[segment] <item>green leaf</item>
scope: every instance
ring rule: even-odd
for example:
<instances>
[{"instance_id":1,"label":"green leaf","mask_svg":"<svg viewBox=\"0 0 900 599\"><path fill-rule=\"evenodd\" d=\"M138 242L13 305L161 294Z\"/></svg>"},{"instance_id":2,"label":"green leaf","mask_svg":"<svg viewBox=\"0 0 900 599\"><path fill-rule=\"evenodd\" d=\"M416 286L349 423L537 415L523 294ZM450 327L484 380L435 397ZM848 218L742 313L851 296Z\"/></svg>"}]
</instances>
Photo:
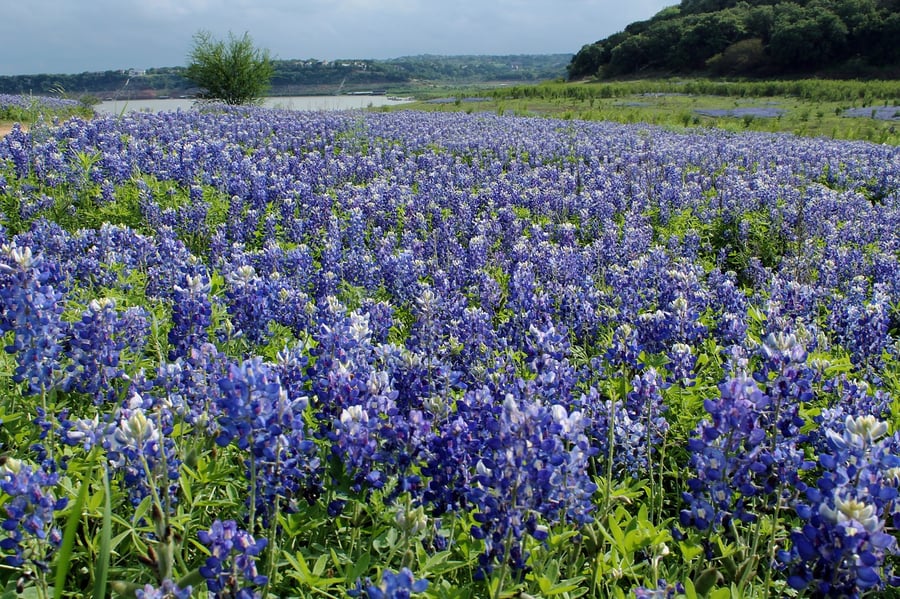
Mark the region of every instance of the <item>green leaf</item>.
<instances>
[{"instance_id":1,"label":"green leaf","mask_svg":"<svg viewBox=\"0 0 900 599\"><path fill-rule=\"evenodd\" d=\"M313 567L312 571L313 575L317 577L321 577L324 573L328 562L328 555L322 554L316 561Z\"/></svg>"},{"instance_id":2,"label":"green leaf","mask_svg":"<svg viewBox=\"0 0 900 599\"><path fill-rule=\"evenodd\" d=\"M368 571L371 561L371 557L369 553L365 553L360 556L352 563L352 567L350 568L346 577L347 581L354 581L358 578L360 578Z\"/></svg>"},{"instance_id":3,"label":"green leaf","mask_svg":"<svg viewBox=\"0 0 900 599\"><path fill-rule=\"evenodd\" d=\"M302 553L298 552L293 555L286 553L284 555L288 562L292 565L294 570L302 575L302 579L296 576L294 577L303 582L309 581L313 578L311 572Z\"/></svg>"},{"instance_id":4,"label":"green leaf","mask_svg":"<svg viewBox=\"0 0 900 599\"><path fill-rule=\"evenodd\" d=\"M151 497L147 495L135 508L133 514L132 521L135 525L139 522L145 519L150 510L151 504Z\"/></svg>"},{"instance_id":5,"label":"green leaf","mask_svg":"<svg viewBox=\"0 0 900 599\"><path fill-rule=\"evenodd\" d=\"M546 589L541 585L542 594L549 597L568 593L572 592L582 587L582 584L585 577L581 576L578 577L564 580L550 586Z\"/></svg>"},{"instance_id":6,"label":"green leaf","mask_svg":"<svg viewBox=\"0 0 900 599\"><path fill-rule=\"evenodd\" d=\"M686 599L698 599L698 595L694 586L693 582L689 579L685 579L684 584L685 591L685 595Z\"/></svg>"},{"instance_id":7,"label":"green leaf","mask_svg":"<svg viewBox=\"0 0 900 599\"><path fill-rule=\"evenodd\" d=\"M71 565L75 536L82 516L82 512L87 496L93 472L93 466L83 473L80 489L75 501L71 508L66 523L62 542L58 551L57 568L55 578L54 599L61 599L67 576Z\"/></svg>"},{"instance_id":8,"label":"green leaf","mask_svg":"<svg viewBox=\"0 0 900 599\"><path fill-rule=\"evenodd\" d=\"M178 580L176 584L179 588L184 589L189 586L196 587L205 582L205 577L200 572L199 568L193 570Z\"/></svg>"},{"instance_id":9,"label":"green leaf","mask_svg":"<svg viewBox=\"0 0 900 599\"><path fill-rule=\"evenodd\" d=\"M107 581L111 550L110 549L112 526L111 494L109 480L108 470L104 467L103 471L104 505L102 523L100 548L97 558L97 566L95 572L95 577L93 595L94 599L103 599L106 595Z\"/></svg>"},{"instance_id":10,"label":"green leaf","mask_svg":"<svg viewBox=\"0 0 900 599\"><path fill-rule=\"evenodd\" d=\"M721 576L716 568L706 568L697 578L694 582L694 585L697 593L701 595L707 595L712 588L719 582Z\"/></svg>"},{"instance_id":11,"label":"green leaf","mask_svg":"<svg viewBox=\"0 0 900 599\"><path fill-rule=\"evenodd\" d=\"M690 562L698 556L703 553L704 549L700 544L686 541L678 541L678 546L686 562Z\"/></svg>"},{"instance_id":12,"label":"green leaf","mask_svg":"<svg viewBox=\"0 0 900 599\"><path fill-rule=\"evenodd\" d=\"M448 573L461 568L467 564L463 561L450 559L452 554L451 551L442 551L428 557L420 567L423 573L433 577Z\"/></svg>"},{"instance_id":13,"label":"green leaf","mask_svg":"<svg viewBox=\"0 0 900 599\"><path fill-rule=\"evenodd\" d=\"M615 540L615 543L618 548L623 549L625 548L625 536L618 523L615 519L611 517L608 521L608 526L611 533Z\"/></svg>"},{"instance_id":14,"label":"green leaf","mask_svg":"<svg viewBox=\"0 0 900 599\"><path fill-rule=\"evenodd\" d=\"M117 597L122 597L128 599L135 599L137 590L142 589L144 585L141 585L137 583L125 581L114 580L109 582L110 587Z\"/></svg>"}]
</instances>

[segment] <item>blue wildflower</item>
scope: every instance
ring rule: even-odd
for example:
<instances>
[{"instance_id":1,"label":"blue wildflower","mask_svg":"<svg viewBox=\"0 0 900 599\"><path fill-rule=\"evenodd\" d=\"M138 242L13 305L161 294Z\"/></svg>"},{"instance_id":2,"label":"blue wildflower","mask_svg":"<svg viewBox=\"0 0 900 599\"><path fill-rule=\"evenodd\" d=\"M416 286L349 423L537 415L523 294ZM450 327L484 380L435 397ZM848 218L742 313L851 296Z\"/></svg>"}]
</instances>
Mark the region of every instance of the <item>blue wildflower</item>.
<instances>
[{"instance_id":1,"label":"blue wildflower","mask_svg":"<svg viewBox=\"0 0 900 599\"><path fill-rule=\"evenodd\" d=\"M225 521L215 520L208 531L199 531L198 540L209 549L210 555L200 570L200 574L204 577L211 596L217 599L238 598L254 599L262 595L257 589L269 583L267 577L259 574L256 561L267 544L267 539L255 539L248 533L238 528L236 522L231 520Z\"/></svg>"},{"instance_id":2,"label":"blue wildflower","mask_svg":"<svg viewBox=\"0 0 900 599\"><path fill-rule=\"evenodd\" d=\"M788 582L795 590L810 588L816 597L860 597L864 593L900 585L900 580L892 574L889 559L900 554L896 539L887 528L895 526L900 508L897 491L900 484L900 457L897 452L900 441L898 434L887 436L888 424L870 415L848 416L843 423L835 423L825 432L831 450L818 456L822 473L815 487L806 488L804 501L798 501L795 507L796 513L805 523L791 533L792 548L778 557L789 566Z\"/></svg>"},{"instance_id":3,"label":"blue wildflower","mask_svg":"<svg viewBox=\"0 0 900 599\"><path fill-rule=\"evenodd\" d=\"M192 592L191 586L181 589L177 584L167 578L157 587L147 584L142 588L136 590L135 595L137 599L190 599Z\"/></svg>"},{"instance_id":4,"label":"blue wildflower","mask_svg":"<svg viewBox=\"0 0 900 599\"><path fill-rule=\"evenodd\" d=\"M358 582L355 589L349 591L350 596L357 597L364 597L368 599L409 599L412 594L425 592L429 584L427 579L416 580L413 574L409 569L404 567L396 573L387 569L382 573L381 582L376 586L367 579L365 586Z\"/></svg>"},{"instance_id":5,"label":"blue wildflower","mask_svg":"<svg viewBox=\"0 0 900 599\"><path fill-rule=\"evenodd\" d=\"M47 473L43 468L33 466L9 457L0 467L0 489L8 497L1 507L4 517L0 527L3 531L0 546L6 563L14 567L20 567L29 561L45 572L48 568L49 553L60 544L62 538L60 530L53 526L55 514L67 505L67 497L57 499L53 493L58 481L58 474L54 472Z\"/></svg>"}]
</instances>

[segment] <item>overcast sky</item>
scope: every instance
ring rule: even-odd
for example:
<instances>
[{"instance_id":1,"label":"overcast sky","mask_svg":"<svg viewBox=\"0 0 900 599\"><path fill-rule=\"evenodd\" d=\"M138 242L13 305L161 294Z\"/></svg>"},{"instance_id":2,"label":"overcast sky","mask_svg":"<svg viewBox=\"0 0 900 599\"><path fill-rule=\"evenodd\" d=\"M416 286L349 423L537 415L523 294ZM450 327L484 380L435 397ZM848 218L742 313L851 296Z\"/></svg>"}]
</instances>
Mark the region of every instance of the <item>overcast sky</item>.
<instances>
[{"instance_id":1,"label":"overcast sky","mask_svg":"<svg viewBox=\"0 0 900 599\"><path fill-rule=\"evenodd\" d=\"M629 22L648 18L675 0L211 0L0 0L0 75L81 72L185 65L193 34L206 29L218 38L248 32L258 47L266 48L278 59L392 58L422 54L522 54L575 53L581 46L623 29Z\"/></svg>"}]
</instances>

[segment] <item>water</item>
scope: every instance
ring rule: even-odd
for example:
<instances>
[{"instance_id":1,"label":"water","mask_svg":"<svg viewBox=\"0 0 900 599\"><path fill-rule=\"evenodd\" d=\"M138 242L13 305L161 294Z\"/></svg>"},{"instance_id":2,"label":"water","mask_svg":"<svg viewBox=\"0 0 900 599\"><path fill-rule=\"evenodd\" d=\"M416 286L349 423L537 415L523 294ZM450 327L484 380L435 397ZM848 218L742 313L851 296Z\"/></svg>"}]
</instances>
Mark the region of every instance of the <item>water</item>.
<instances>
[{"instance_id":1,"label":"water","mask_svg":"<svg viewBox=\"0 0 900 599\"><path fill-rule=\"evenodd\" d=\"M269 97L264 100L263 107L302 111L327 111L357 109L402 104L410 101L379 95L343 95L339 96L301 96ZM195 102L191 99L173 99L131 100L114 100L104 101L94 106L95 111L102 114L119 114L123 112L138 111L152 112L186 110L193 109Z\"/></svg>"}]
</instances>

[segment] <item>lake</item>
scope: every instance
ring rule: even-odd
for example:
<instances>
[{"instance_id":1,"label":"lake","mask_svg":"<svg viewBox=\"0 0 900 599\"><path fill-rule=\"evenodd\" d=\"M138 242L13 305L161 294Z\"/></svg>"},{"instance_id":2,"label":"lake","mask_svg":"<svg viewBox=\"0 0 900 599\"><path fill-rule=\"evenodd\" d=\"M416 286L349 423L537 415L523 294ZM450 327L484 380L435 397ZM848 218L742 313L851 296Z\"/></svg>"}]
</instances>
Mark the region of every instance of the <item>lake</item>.
<instances>
[{"instance_id":1,"label":"lake","mask_svg":"<svg viewBox=\"0 0 900 599\"><path fill-rule=\"evenodd\" d=\"M371 107L388 106L401 104L411 101L380 95L343 95L339 96L300 96L268 97L263 102L264 107L302 111L325 111L363 109ZM112 100L100 102L94 106L95 111L102 114L118 114L124 112L136 111L155 112L166 111L189 110L194 107L194 99L170 99L131 100Z\"/></svg>"}]
</instances>

